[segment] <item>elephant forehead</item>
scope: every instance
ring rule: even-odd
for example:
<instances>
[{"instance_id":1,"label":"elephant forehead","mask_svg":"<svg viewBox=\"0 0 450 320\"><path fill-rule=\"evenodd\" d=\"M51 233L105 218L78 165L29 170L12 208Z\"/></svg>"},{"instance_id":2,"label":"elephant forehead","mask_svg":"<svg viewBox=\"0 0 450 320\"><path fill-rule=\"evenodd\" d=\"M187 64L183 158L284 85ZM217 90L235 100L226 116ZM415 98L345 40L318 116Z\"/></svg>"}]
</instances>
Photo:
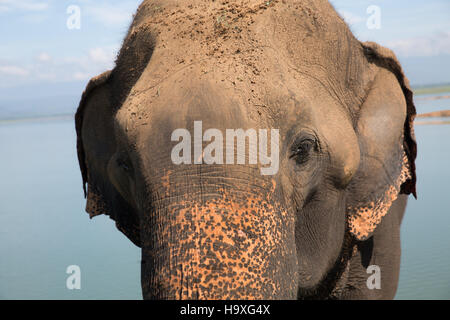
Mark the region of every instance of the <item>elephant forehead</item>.
<instances>
[{"instance_id":1,"label":"elephant forehead","mask_svg":"<svg viewBox=\"0 0 450 320\"><path fill-rule=\"evenodd\" d=\"M151 35L157 39L157 46L155 52L160 51L164 59L157 59L160 65L158 71L171 73L178 67L184 67L208 58L223 62L230 60L245 60L249 71L255 73L261 72L263 68L258 66L258 61L266 63L269 55L290 55L296 52L298 57L304 52L307 63L317 65L318 60L326 60L327 56L318 51L324 48L339 50L336 46L340 37L346 39L346 32L325 32L336 27L337 22L340 31L347 27L326 1L299 1L289 4L278 1L270 1L264 2L251 0L237 2L203 1L145 1L139 9L127 35L127 39L147 38ZM140 48L132 54L138 56L146 48ZM124 45L122 53L134 48ZM325 46L318 46L319 41ZM289 23L283 23L288 18Z\"/></svg>"},{"instance_id":2,"label":"elephant forehead","mask_svg":"<svg viewBox=\"0 0 450 320\"><path fill-rule=\"evenodd\" d=\"M282 209L275 203L268 199L255 196L243 199L224 192L222 196L202 204L190 201L182 201L168 206L166 214L159 214L156 220L157 230L151 225L152 231L161 240L152 249L152 255L158 256L158 249L163 252L167 245L172 248L170 262L156 271L158 286L175 291L176 298L192 298L192 293L196 292L199 297L207 299L234 298L256 299L266 296L275 296L286 289L279 275L289 268L295 269L295 246L293 236L294 220L293 215ZM189 277L190 283L184 283L182 277Z\"/></svg>"},{"instance_id":3,"label":"elephant forehead","mask_svg":"<svg viewBox=\"0 0 450 320\"><path fill-rule=\"evenodd\" d=\"M212 13L216 19L222 16L230 18L238 16L241 17L246 14L254 14L274 7L281 1L277 0L267 1L254 0L232 1L189 0L144 0L140 6L136 14L133 22L133 26L137 26L148 21L149 18L168 18L172 17L177 18L177 23L184 23L190 20L195 16L202 18L208 18ZM166 20L156 20L156 23L165 24ZM303 1L303 7L307 1ZM297 3L297 9L299 4ZM321 0L319 1L326 2Z\"/></svg>"},{"instance_id":4,"label":"elephant forehead","mask_svg":"<svg viewBox=\"0 0 450 320\"><path fill-rule=\"evenodd\" d=\"M139 38L140 34L152 33L156 37L161 48L173 49L169 57L179 54L184 57L207 56L219 57L236 53L247 53L256 52L260 49L272 49L280 54L299 56L304 55L305 61L298 61L325 67L323 63L325 60L346 62L349 45L356 41L351 35L350 31L344 22L326 0L308 0L287 2L283 1L269 1L249 0L236 2L232 1L176 1L144 1L137 12L127 35L127 39ZM186 58L185 63L190 62ZM130 49L125 46L124 50Z\"/></svg>"},{"instance_id":5,"label":"elephant forehead","mask_svg":"<svg viewBox=\"0 0 450 320\"><path fill-rule=\"evenodd\" d=\"M174 93L173 87L178 83L189 85L192 79L208 78L227 91L227 95L241 98L240 104L248 104L254 115L268 104L264 99L267 94L267 87L282 91L287 81L293 81L288 86L299 86L301 75L307 75L316 81L315 86L325 88L334 99L350 109L357 104L367 81L360 79L360 62L352 52L356 42L345 24L326 1L296 1L291 4L280 1L251 1L229 2L194 1L144 1L137 13L120 55L126 57L121 61L131 61L147 50L153 50L147 66L129 94L135 104L145 108ZM129 39L142 39L132 46L125 44L136 43ZM155 43L143 40L155 37ZM149 110L140 110L145 113Z\"/></svg>"}]
</instances>

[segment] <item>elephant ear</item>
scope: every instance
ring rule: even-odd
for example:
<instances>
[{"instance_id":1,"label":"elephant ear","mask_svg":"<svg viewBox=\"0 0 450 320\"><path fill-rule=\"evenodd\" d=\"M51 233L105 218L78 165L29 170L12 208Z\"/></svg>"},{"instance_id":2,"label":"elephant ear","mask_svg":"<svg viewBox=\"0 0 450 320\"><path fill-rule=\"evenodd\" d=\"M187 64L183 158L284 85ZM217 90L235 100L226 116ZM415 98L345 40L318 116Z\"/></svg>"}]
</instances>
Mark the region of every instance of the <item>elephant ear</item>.
<instances>
[{"instance_id":1,"label":"elephant ear","mask_svg":"<svg viewBox=\"0 0 450 320\"><path fill-rule=\"evenodd\" d=\"M347 205L348 224L350 232L358 240L364 240L371 236L379 223L389 210L392 204L400 194L413 194L416 198L416 185L415 162L417 150L413 127L416 112L413 100L413 95L408 82L393 52L374 43L369 42L362 45L366 58L377 73L371 84L365 100L361 107L356 127L361 153L361 160L360 165L349 186L349 193Z\"/></svg>"},{"instance_id":2,"label":"elephant ear","mask_svg":"<svg viewBox=\"0 0 450 320\"><path fill-rule=\"evenodd\" d=\"M138 216L132 206L126 202L114 186L109 177L107 168L110 160L116 152L116 142L114 130L114 112L112 100L111 70L90 80L82 96L75 118L77 137L77 150L79 163L82 176L84 193L87 198L86 209L91 218L98 215L104 214L115 220L117 228L127 236L135 245L140 246L140 232Z\"/></svg>"}]
</instances>

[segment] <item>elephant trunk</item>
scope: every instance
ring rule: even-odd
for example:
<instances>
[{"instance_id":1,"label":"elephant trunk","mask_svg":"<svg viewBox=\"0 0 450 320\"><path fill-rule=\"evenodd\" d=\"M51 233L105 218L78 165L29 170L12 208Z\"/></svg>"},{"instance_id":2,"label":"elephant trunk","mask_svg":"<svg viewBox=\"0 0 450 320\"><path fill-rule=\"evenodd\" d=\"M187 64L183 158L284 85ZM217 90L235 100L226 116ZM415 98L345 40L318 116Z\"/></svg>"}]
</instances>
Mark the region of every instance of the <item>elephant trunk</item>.
<instances>
[{"instance_id":1,"label":"elephant trunk","mask_svg":"<svg viewBox=\"0 0 450 320\"><path fill-rule=\"evenodd\" d=\"M239 178L224 174L219 178L216 170L206 174L197 174L192 176L166 171L158 188L160 192L152 192L147 218L141 230L143 239L142 254L142 283L144 298L149 299L283 299L296 298L297 288L297 265L294 235L294 220L292 214L282 208L274 198L275 182L265 180L249 185L250 180Z\"/></svg>"}]
</instances>

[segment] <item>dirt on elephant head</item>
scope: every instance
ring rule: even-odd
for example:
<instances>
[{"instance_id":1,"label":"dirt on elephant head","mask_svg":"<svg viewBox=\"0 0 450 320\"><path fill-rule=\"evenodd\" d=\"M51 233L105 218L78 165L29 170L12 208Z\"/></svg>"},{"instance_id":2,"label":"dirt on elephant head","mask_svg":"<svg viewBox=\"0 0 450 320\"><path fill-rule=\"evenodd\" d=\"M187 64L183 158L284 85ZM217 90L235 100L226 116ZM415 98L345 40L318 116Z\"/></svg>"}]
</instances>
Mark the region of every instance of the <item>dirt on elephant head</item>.
<instances>
[{"instance_id":1,"label":"dirt on elephant head","mask_svg":"<svg viewBox=\"0 0 450 320\"><path fill-rule=\"evenodd\" d=\"M268 95L267 88L281 87L280 81L300 83L296 77L300 74L317 78L324 88L337 88L330 93L342 106L355 115L371 79L360 72L362 54L349 54L356 47L360 47L345 23L326 1L268 1L248 0L241 1L144 1L138 10L118 57L117 67L135 65L134 70L123 70L129 79L134 71L139 81L130 93L131 98L147 97L150 91L152 99L157 99L167 89L164 83L177 81L177 76L189 74L196 79L208 78L230 90L242 105L247 105L250 117L259 118L267 113L268 103L263 98ZM145 122L151 110L141 108L142 99L140 104L128 103L128 113L134 115L133 123ZM307 86L301 90L311 90ZM145 67L149 72L143 73Z\"/></svg>"}]
</instances>

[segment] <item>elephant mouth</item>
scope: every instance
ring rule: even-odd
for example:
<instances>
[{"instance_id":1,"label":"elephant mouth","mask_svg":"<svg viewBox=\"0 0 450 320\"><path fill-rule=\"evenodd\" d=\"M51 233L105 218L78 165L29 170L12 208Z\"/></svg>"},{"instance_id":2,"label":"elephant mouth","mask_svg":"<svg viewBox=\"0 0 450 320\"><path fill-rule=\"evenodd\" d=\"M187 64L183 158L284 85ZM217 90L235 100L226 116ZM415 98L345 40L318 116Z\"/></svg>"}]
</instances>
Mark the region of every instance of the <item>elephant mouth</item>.
<instances>
[{"instance_id":1,"label":"elephant mouth","mask_svg":"<svg viewBox=\"0 0 450 320\"><path fill-rule=\"evenodd\" d=\"M297 292L292 280L296 275L296 257L294 237L294 218L287 211L282 209L275 201L249 194L233 194L223 190L216 196L204 202L187 199L161 206L146 227L152 230L142 233L152 235L151 241L142 241L151 245L143 247L142 284L145 299L258 299L295 298Z\"/></svg>"}]
</instances>

